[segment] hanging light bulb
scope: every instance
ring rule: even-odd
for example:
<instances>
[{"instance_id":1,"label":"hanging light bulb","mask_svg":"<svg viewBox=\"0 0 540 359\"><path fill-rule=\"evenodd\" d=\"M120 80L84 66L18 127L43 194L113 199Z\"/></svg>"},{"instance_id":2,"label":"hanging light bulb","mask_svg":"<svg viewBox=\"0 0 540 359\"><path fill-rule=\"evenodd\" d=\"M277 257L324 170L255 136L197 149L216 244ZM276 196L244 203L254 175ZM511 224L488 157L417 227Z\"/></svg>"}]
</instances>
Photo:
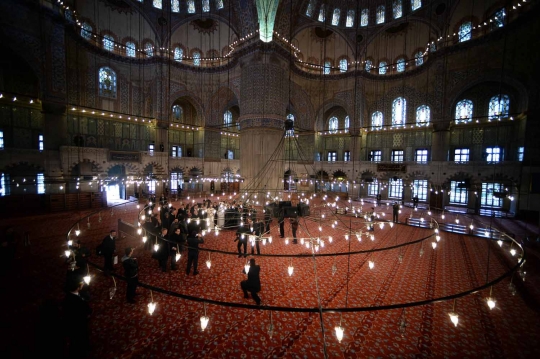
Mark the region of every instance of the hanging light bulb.
<instances>
[{"instance_id":1,"label":"hanging light bulb","mask_svg":"<svg viewBox=\"0 0 540 359\"><path fill-rule=\"evenodd\" d=\"M332 243L333 240L332 236L330 236L328 237L329 243Z\"/></svg>"},{"instance_id":2,"label":"hanging light bulb","mask_svg":"<svg viewBox=\"0 0 540 359\"><path fill-rule=\"evenodd\" d=\"M143 236L142 239L143 243L146 243L147 241L147 236Z\"/></svg>"},{"instance_id":3,"label":"hanging light bulb","mask_svg":"<svg viewBox=\"0 0 540 359\"><path fill-rule=\"evenodd\" d=\"M344 236L347 241L349 240L349 235L348 234L344 234L346 235Z\"/></svg>"},{"instance_id":4,"label":"hanging light bulb","mask_svg":"<svg viewBox=\"0 0 540 359\"><path fill-rule=\"evenodd\" d=\"M368 263L369 269L373 269L374 267L374 262L373 261L369 261Z\"/></svg>"},{"instance_id":5,"label":"hanging light bulb","mask_svg":"<svg viewBox=\"0 0 540 359\"><path fill-rule=\"evenodd\" d=\"M151 302L149 303L148 304L148 311L151 316L154 312L156 308L156 304L155 302Z\"/></svg>"},{"instance_id":6,"label":"hanging light bulb","mask_svg":"<svg viewBox=\"0 0 540 359\"><path fill-rule=\"evenodd\" d=\"M393 222L389 222L390 227L393 228L394 224Z\"/></svg>"},{"instance_id":7,"label":"hanging light bulb","mask_svg":"<svg viewBox=\"0 0 540 359\"><path fill-rule=\"evenodd\" d=\"M148 215L151 215L152 214L152 210L148 210ZM158 208L159 210L159 207Z\"/></svg>"},{"instance_id":8,"label":"hanging light bulb","mask_svg":"<svg viewBox=\"0 0 540 359\"><path fill-rule=\"evenodd\" d=\"M155 252L157 252L159 249L159 244L155 243L153 247Z\"/></svg>"},{"instance_id":9,"label":"hanging light bulb","mask_svg":"<svg viewBox=\"0 0 540 359\"><path fill-rule=\"evenodd\" d=\"M64 254L65 254L66 257L70 257L71 253L71 251L69 250L65 250Z\"/></svg>"},{"instance_id":10,"label":"hanging light bulb","mask_svg":"<svg viewBox=\"0 0 540 359\"><path fill-rule=\"evenodd\" d=\"M510 252L512 256L515 256L516 254L516 250L515 249L511 249Z\"/></svg>"},{"instance_id":11,"label":"hanging light bulb","mask_svg":"<svg viewBox=\"0 0 540 359\"><path fill-rule=\"evenodd\" d=\"M306 248L308 248L309 250L310 246L310 242L306 241L305 244Z\"/></svg>"},{"instance_id":12,"label":"hanging light bulb","mask_svg":"<svg viewBox=\"0 0 540 359\"><path fill-rule=\"evenodd\" d=\"M344 330L341 326L337 326L335 327L336 337L339 343L341 343L344 334Z\"/></svg>"},{"instance_id":13,"label":"hanging light bulb","mask_svg":"<svg viewBox=\"0 0 540 359\"><path fill-rule=\"evenodd\" d=\"M457 314L453 312L449 313L449 316L451 321L455 326L456 327L457 327L459 319L459 318L458 314Z\"/></svg>"},{"instance_id":14,"label":"hanging light bulb","mask_svg":"<svg viewBox=\"0 0 540 359\"><path fill-rule=\"evenodd\" d=\"M294 269L295 268L291 265L289 265L288 270L289 277L290 276L292 276Z\"/></svg>"},{"instance_id":15,"label":"hanging light bulb","mask_svg":"<svg viewBox=\"0 0 540 359\"><path fill-rule=\"evenodd\" d=\"M200 318L201 328L203 332L207 327L209 322L209 317L205 316L201 316Z\"/></svg>"},{"instance_id":16,"label":"hanging light bulb","mask_svg":"<svg viewBox=\"0 0 540 359\"><path fill-rule=\"evenodd\" d=\"M139 235L142 233L142 229L140 228L139 229L138 227L137 232Z\"/></svg>"},{"instance_id":17,"label":"hanging light bulb","mask_svg":"<svg viewBox=\"0 0 540 359\"><path fill-rule=\"evenodd\" d=\"M269 236L268 238L268 242L271 243L272 243L272 236Z\"/></svg>"},{"instance_id":18,"label":"hanging light bulb","mask_svg":"<svg viewBox=\"0 0 540 359\"><path fill-rule=\"evenodd\" d=\"M319 231L322 231L322 227L320 226L318 227Z\"/></svg>"},{"instance_id":19,"label":"hanging light bulb","mask_svg":"<svg viewBox=\"0 0 540 359\"><path fill-rule=\"evenodd\" d=\"M438 234L436 237L436 241L439 242L441 238Z\"/></svg>"},{"instance_id":20,"label":"hanging light bulb","mask_svg":"<svg viewBox=\"0 0 540 359\"><path fill-rule=\"evenodd\" d=\"M489 231L487 230L485 230L484 235L487 237L489 237Z\"/></svg>"},{"instance_id":21,"label":"hanging light bulb","mask_svg":"<svg viewBox=\"0 0 540 359\"><path fill-rule=\"evenodd\" d=\"M67 244L69 245L67 246L72 246L73 244L73 240L68 240Z\"/></svg>"},{"instance_id":22,"label":"hanging light bulb","mask_svg":"<svg viewBox=\"0 0 540 359\"><path fill-rule=\"evenodd\" d=\"M371 235L370 236L371 241L374 241L375 240L375 236L373 234Z\"/></svg>"},{"instance_id":23,"label":"hanging light bulb","mask_svg":"<svg viewBox=\"0 0 540 359\"><path fill-rule=\"evenodd\" d=\"M437 245L437 242L432 242L432 248L435 249L436 249Z\"/></svg>"},{"instance_id":24,"label":"hanging light bulb","mask_svg":"<svg viewBox=\"0 0 540 359\"><path fill-rule=\"evenodd\" d=\"M141 220L144 221L146 217L145 217L144 213L142 216L141 214ZM101 216L99 221L101 222Z\"/></svg>"},{"instance_id":25,"label":"hanging light bulb","mask_svg":"<svg viewBox=\"0 0 540 359\"><path fill-rule=\"evenodd\" d=\"M305 241L304 238L301 238L300 241L301 245L304 245Z\"/></svg>"},{"instance_id":26,"label":"hanging light bulb","mask_svg":"<svg viewBox=\"0 0 540 359\"><path fill-rule=\"evenodd\" d=\"M498 240L497 242L500 247L502 247L503 243L503 241L502 240Z\"/></svg>"},{"instance_id":27,"label":"hanging light bulb","mask_svg":"<svg viewBox=\"0 0 540 359\"><path fill-rule=\"evenodd\" d=\"M384 227L384 222L379 222L379 228L382 230Z\"/></svg>"},{"instance_id":28,"label":"hanging light bulb","mask_svg":"<svg viewBox=\"0 0 540 359\"><path fill-rule=\"evenodd\" d=\"M289 240L287 237L285 240L285 244L288 245L289 244Z\"/></svg>"},{"instance_id":29,"label":"hanging light bulb","mask_svg":"<svg viewBox=\"0 0 540 359\"><path fill-rule=\"evenodd\" d=\"M246 275L247 275L250 269L250 265L248 261L244 266L244 270Z\"/></svg>"},{"instance_id":30,"label":"hanging light bulb","mask_svg":"<svg viewBox=\"0 0 540 359\"><path fill-rule=\"evenodd\" d=\"M494 298L490 297L489 297L485 299L487 300L486 301L489 308L491 310L496 306L496 302Z\"/></svg>"},{"instance_id":31,"label":"hanging light bulb","mask_svg":"<svg viewBox=\"0 0 540 359\"><path fill-rule=\"evenodd\" d=\"M77 236L79 236L81 231L79 230L81 229L79 229L75 230L76 237Z\"/></svg>"},{"instance_id":32,"label":"hanging light bulb","mask_svg":"<svg viewBox=\"0 0 540 359\"><path fill-rule=\"evenodd\" d=\"M89 274L85 276L84 275L83 279L86 284L89 285L91 280L91 276Z\"/></svg>"},{"instance_id":33,"label":"hanging light bulb","mask_svg":"<svg viewBox=\"0 0 540 359\"><path fill-rule=\"evenodd\" d=\"M177 262L179 261L181 257L181 253L179 253L177 252L175 256L175 261Z\"/></svg>"},{"instance_id":34,"label":"hanging light bulb","mask_svg":"<svg viewBox=\"0 0 540 359\"><path fill-rule=\"evenodd\" d=\"M356 236L359 242L363 241L362 240L362 233L356 233Z\"/></svg>"}]
</instances>

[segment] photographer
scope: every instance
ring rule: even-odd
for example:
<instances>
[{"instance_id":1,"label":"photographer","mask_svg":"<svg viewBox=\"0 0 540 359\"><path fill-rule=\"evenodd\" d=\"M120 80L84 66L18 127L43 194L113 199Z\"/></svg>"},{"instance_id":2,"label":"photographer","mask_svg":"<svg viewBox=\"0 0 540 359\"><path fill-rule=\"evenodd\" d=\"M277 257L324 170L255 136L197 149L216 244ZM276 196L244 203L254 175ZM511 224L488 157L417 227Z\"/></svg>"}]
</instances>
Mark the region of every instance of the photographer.
<instances>
[{"instance_id":1,"label":"photographer","mask_svg":"<svg viewBox=\"0 0 540 359\"><path fill-rule=\"evenodd\" d=\"M192 231L187 239L188 251L188 258L186 271L186 275L190 275L191 268L193 265L193 275L199 274L198 267L199 244L205 243L201 235L202 234Z\"/></svg>"}]
</instances>

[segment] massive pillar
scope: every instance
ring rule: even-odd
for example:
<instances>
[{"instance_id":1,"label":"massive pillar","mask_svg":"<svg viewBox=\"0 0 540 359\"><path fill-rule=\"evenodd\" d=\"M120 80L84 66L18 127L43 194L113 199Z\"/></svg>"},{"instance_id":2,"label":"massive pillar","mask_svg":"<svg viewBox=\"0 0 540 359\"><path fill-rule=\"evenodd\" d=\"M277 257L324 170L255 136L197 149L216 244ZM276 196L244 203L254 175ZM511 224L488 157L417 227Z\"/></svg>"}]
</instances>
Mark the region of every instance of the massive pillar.
<instances>
[{"instance_id":1,"label":"massive pillar","mask_svg":"<svg viewBox=\"0 0 540 359\"><path fill-rule=\"evenodd\" d=\"M255 54L252 59L247 59L242 67L241 87L240 100L242 111L240 118L240 148L241 156L240 163L241 173L245 180L243 188L257 192L270 191L274 195L283 189L283 177L286 170L285 166L283 146L284 126L285 121L289 87L285 69L287 65L276 56L264 54Z\"/></svg>"},{"instance_id":2,"label":"massive pillar","mask_svg":"<svg viewBox=\"0 0 540 359\"><path fill-rule=\"evenodd\" d=\"M431 161L448 161L448 155L450 139L450 132L447 127L443 128L439 128L436 125L432 134Z\"/></svg>"}]
</instances>

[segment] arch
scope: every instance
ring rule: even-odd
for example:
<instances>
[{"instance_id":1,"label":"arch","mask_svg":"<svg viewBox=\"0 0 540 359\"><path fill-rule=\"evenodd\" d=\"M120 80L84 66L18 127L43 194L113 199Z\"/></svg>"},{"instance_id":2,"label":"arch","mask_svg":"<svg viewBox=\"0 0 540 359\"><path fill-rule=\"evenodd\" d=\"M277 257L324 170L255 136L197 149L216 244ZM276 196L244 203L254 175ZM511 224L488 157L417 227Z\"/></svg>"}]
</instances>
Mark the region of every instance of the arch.
<instances>
[{"instance_id":1,"label":"arch","mask_svg":"<svg viewBox=\"0 0 540 359\"><path fill-rule=\"evenodd\" d=\"M358 178L362 181L371 182L368 180L373 180L378 179L378 174L369 170L365 170L361 172Z\"/></svg>"},{"instance_id":2,"label":"arch","mask_svg":"<svg viewBox=\"0 0 540 359\"><path fill-rule=\"evenodd\" d=\"M78 162L75 162L70 166L68 171L72 176L75 175L81 175L79 172L78 174L74 173L76 169L80 169L80 165L83 164L87 164L91 166L92 173L96 173L97 174L104 172L103 169L99 163L94 160L90 160L90 159L85 158Z\"/></svg>"},{"instance_id":3,"label":"arch","mask_svg":"<svg viewBox=\"0 0 540 359\"><path fill-rule=\"evenodd\" d=\"M9 164L4 167L4 171L9 173L14 170L20 169L25 170L23 171L15 173L23 175L27 173L24 171L28 171L28 174L32 174L40 172L45 172L45 169L40 165L32 163L25 161L19 161L21 162L16 162Z\"/></svg>"},{"instance_id":4,"label":"arch","mask_svg":"<svg viewBox=\"0 0 540 359\"><path fill-rule=\"evenodd\" d=\"M405 178L406 180L411 182L418 179L427 180L429 181L431 178L428 174L423 171L413 171L413 172L406 174Z\"/></svg>"},{"instance_id":5,"label":"arch","mask_svg":"<svg viewBox=\"0 0 540 359\"><path fill-rule=\"evenodd\" d=\"M345 180L347 179L347 175L343 170L339 169L333 172L333 178L336 179L341 180Z\"/></svg>"},{"instance_id":6,"label":"arch","mask_svg":"<svg viewBox=\"0 0 540 359\"><path fill-rule=\"evenodd\" d=\"M221 126L223 122L223 113L231 108L231 107L238 106L239 103L237 94L231 88L227 87L221 87L213 93L211 100L211 106L208 106L206 112L206 118L209 118L207 125Z\"/></svg>"},{"instance_id":7,"label":"arch","mask_svg":"<svg viewBox=\"0 0 540 359\"><path fill-rule=\"evenodd\" d=\"M165 173L163 166L155 161L151 161L146 164L144 169L143 172L147 173L146 169L150 167L148 166L152 166L152 170L151 172L155 174L160 174L160 175Z\"/></svg>"},{"instance_id":8,"label":"arch","mask_svg":"<svg viewBox=\"0 0 540 359\"><path fill-rule=\"evenodd\" d=\"M329 175L326 171L322 170L318 170L315 175L315 179L322 180L327 180L329 179Z\"/></svg>"},{"instance_id":9,"label":"arch","mask_svg":"<svg viewBox=\"0 0 540 359\"><path fill-rule=\"evenodd\" d=\"M198 126L205 126L205 120L207 117L204 112L204 108L201 103L201 99L188 90L186 88L184 85L176 85L172 88L180 88L180 89L172 93L170 98L173 99L169 102L168 111L172 110L172 108L178 101L178 104L182 105L181 102L186 102L193 106L195 110L197 115L196 117L197 123L192 124Z\"/></svg>"},{"instance_id":10,"label":"arch","mask_svg":"<svg viewBox=\"0 0 540 359\"><path fill-rule=\"evenodd\" d=\"M110 162L108 166L104 172L108 173L111 169L112 168L119 165L125 167L126 169L126 174L132 174L136 175L141 173L140 169L135 163L123 162Z\"/></svg>"},{"instance_id":11,"label":"arch","mask_svg":"<svg viewBox=\"0 0 540 359\"><path fill-rule=\"evenodd\" d=\"M340 108L344 112L342 116L344 119L345 115L349 115L353 113L345 101L336 98L332 98L334 99L329 100L323 104L316 114L315 127L315 131L326 131L327 127L327 119L333 114L335 109Z\"/></svg>"}]
</instances>

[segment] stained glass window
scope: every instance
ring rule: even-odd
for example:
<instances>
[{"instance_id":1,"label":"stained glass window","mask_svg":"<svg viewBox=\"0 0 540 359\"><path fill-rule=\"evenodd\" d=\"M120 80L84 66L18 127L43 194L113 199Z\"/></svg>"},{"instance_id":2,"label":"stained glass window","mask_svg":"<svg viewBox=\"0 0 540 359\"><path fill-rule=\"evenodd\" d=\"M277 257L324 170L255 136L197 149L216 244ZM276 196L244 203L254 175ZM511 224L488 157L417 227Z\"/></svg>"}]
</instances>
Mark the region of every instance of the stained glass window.
<instances>
[{"instance_id":1,"label":"stained glass window","mask_svg":"<svg viewBox=\"0 0 540 359\"><path fill-rule=\"evenodd\" d=\"M81 31L80 33L83 38L87 40L90 40L92 36L92 30L93 30L92 26L85 22L83 22L81 27Z\"/></svg>"},{"instance_id":2,"label":"stained glass window","mask_svg":"<svg viewBox=\"0 0 540 359\"><path fill-rule=\"evenodd\" d=\"M426 105L422 105L417 108L416 113L416 124L421 126L426 125L428 125L430 121L430 107Z\"/></svg>"},{"instance_id":3,"label":"stained glass window","mask_svg":"<svg viewBox=\"0 0 540 359\"><path fill-rule=\"evenodd\" d=\"M348 63L347 59L341 59L339 63L340 72L346 72L348 69Z\"/></svg>"},{"instance_id":4,"label":"stained glass window","mask_svg":"<svg viewBox=\"0 0 540 359\"><path fill-rule=\"evenodd\" d=\"M371 123L372 129L378 129L382 128L383 124L383 113L379 111L375 111L377 112L373 112L371 119Z\"/></svg>"},{"instance_id":5,"label":"stained glass window","mask_svg":"<svg viewBox=\"0 0 540 359\"><path fill-rule=\"evenodd\" d=\"M174 60L178 62L181 62L183 58L183 49L179 47L176 47L174 50Z\"/></svg>"},{"instance_id":6,"label":"stained glass window","mask_svg":"<svg viewBox=\"0 0 540 359\"><path fill-rule=\"evenodd\" d=\"M153 5L155 8L162 9L162 0L153 0Z\"/></svg>"},{"instance_id":7,"label":"stained glass window","mask_svg":"<svg viewBox=\"0 0 540 359\"><path fill-rule=\"evenodd\" d=\"M434 52L435 52L437 48L435 43L436 42L432 41L429 46L429 51L433 53Z\"/></svg>"},{"instance_id":8,"label":"stained glass window","mask_svg":"<svg viewBox=\"0 0 540 359\"><path fill-rule=\"evenodd\" d=\"M347 15L346 23L346 27L353 27L354 23L355 11L353 10L348 10Z\"/></svg>"},{"instance_id":9,"label":"stained glass window","mask_svg":"<svg viewBox=\"0 0 540 359\"><path fill-rule=\"evenodd\" d=\"M310 0L307 7L306 12L306 16L310 17L313 15L314 7L314 3L313 5L314 0Z\"/></svg>"},{"instance_id":10,"label":"stained glass window","mask_svg":"<svg viewBox=\"0 0 540 359\"><path fill-rule=\"evenodd\" d=\"M381 6L377 7L376 14L376 24L381 24L385 22L385 9L384 5L379 5Z\"/></svg>"},{"instance_id":11,"label":"stained glass window","mask_svg":"<svg viewBox=\"0 0 540 359\"><path fill-rule=\"evenodd\" d=\"M126 42L126 56L131 57L136 57L136 46L134 42Z\"/></svg>"},{"instance_id":12,"label":"stained glass window","mask_svg":"<svg viewBox=\"0 0 540 359\"><path fill-rule=\"evenodd\" d=\"M202 0L202 8L203 12L209 12L210 10L210 0Z\"/></svg>"},{"instance_id":13,"label":"stained glass window","mask_svg":"<svg viewBox=\"0 0 540 359\"><path fill-rule=\"evenodd\" d=\"M223 9L224 5L223 0L216 0L216 7L218 10Z\"/></svg>"},{"instance_id":14,"label":"stained glass window","mask_svg":"<svg viewBox=\"0 0 540 359\"><path fill-rule=\"evenodd\" d=\"M414 196L418 197L419 202L420 201L427 201L428 184L428 180L413 180L413 198Z\"/></svg>"},{"instance_id":15,"label":"stained glass window","mask_svg":"<svg viewBox=\"0 0 540 359\"><path fill-rule=\"evenodd\" d=\"M111 68L107 67L103 67L99 69L98 78L99 76L99 95L104 97L108 97L115 98L117 90L117 79L116 74Z\"/></svg>"},{"instance_id":16,"label":"stained glass window","mask_svg":"<svg viewBox=\"0 0 540 359\"><path fill-rule=\"evenodd\" d=\"M293 129L287 130L286 133L286 137L293 137L294 135L294 127ZM286 118L293 121L293 125L294 123L295 118L293 114L288 114Z\"/></svg>"},{"instance_id":17,"label":"stained glass window","mask_svg":"<svg viewBox=\"0 0 540 359\"><path fill-rule=\"evenodd\" d=\"M455 115L456 124L457 123L471 122L472 121L473 113L473 103L471 100L465 99L460 101L456 104Z\"/></svg>"},{"instance_id":18,"label":"stained glass window","mask_svg":"<svg viewBox=\"0 0 540 359\"><path fill-rule=\"evenodd\" d=\"M183 113L183 109L182 107L178 105L175 105L172 107L173 119L176 122L182 122Z\"/></svg>"},{"instance_id":19,"label":"stained glass window","mask_svg":"<svg viewBox=\"0 0 540 359\"><path fill-rule=\"evenodd\" d=\"M499 96L495 96L490 99L489 106L488 115L490 120L500 118L508 117L509 111L510 100L508 95L501 95Z\"/></svg>"},{"instance_id":20,"label":"stained glass window","mask_svg":"<svg viewBox=\"0 0 540 359\"><path fill-rule=\"evenodd\" d=\"M503 198L498 198L500 197L493 195L497 192L500 196L504 193L505 189L504 185L499 183L482 183L481 202L481 206L494 207L502 207L503 203Z\"/></svg>"},{"instance_id":21,"label":"stained glass window","mask_svg":"<svg viewBox=\"0 0 540 359\"><path fill-rule=\"evenodd\" d=\"M144 50L147 57L153 57L154 53L153 45L150 43L146 43L144 47Z\"/></svg>"},{"instance_id":22,"label":"stained glass window","mask_svg":"<svg viewBox=\"0 0 540 359\"><path fill-rule=\"evenodd\" d=\"M458 148L454 149L454 161L457 163L466 163L469 161L470 149L468 148Z\"/></svg>"},{"instance_id":23,"label":"stained glass window","mask_svg":"<svg viewBox=\"0 0 540 359\"><path fill-rule=\"evenodd\" d=\"M406 63L405 59L403 58L401 58L397 60L396 67L397 72L403 72L405 71Z\"/></svg>"},{"instance_id":24,"label":"stained glass window","mask_svg":"<svg viewBox=\"0 0 540 359\"><path fill-rule=\"evenodd\" d=\"M337 26L339 24L340 16L340 10L341 9L337 8L335 9L334 10L332 20L332 25Z\"/></svg>"},{"instance_id":25,"label":"stained glass window","mask_svg":"<svg viewBox=\"0 0 540 359\"><path fill-rule=\"evenodd\" d=\"M403 15L403 11L402 0L394 0L393 3L393 18L396 19L401 18Z\"/></svg>"},{"instance_id":26,"label":"stained glass window","mask_svg":"<svg viewBox=\"0 0 540 359\"><path fill-rule=\"evenodd\" d=\"M350 125L350 120L349 116L346 116L344 122L344 129L346 132L349 131Z\"/></svg>"},{"instance_id":27,"label":"stained glass window","mask_svg":"<svg viewBox=\"0 0 540 359\"><path fill-rule=\"evenodd\" d=\"M320 22L324 22L325 20L325 4L321 4L320 10L319 12L318 21Z\"/></svg>"},{"instance_id":28,"label":"stained glass window","mask_svg":"<svg viewBox=\"0 0 540 359\"><path fill-rule=\"evenodd\" d=\"M389 197L392 198L400 198L402 197L403 187L403 181L400 177L396 180L392 180L389 185Z\"/></svg>"},{"instance_id":29,"label":"stained glass window","mask_svg":"<svg viewBox=\"0 0 540 359\"><path fill-rule=\"evenodd\" d=\"M486 154L486 158L487 162L492 163L497 163L501 161L502 161L502 149L499 147L488 147L485 152Z\"/></svg>"},{"instance_id":30,"label":"stained glass window","mask_svg":"<svg viewBox=\"0 0 540 359\"><path fill-rule=\"evenodd\" d=\"M180 4L179 0L171 0L171 11L175 13L179 13L180 11Z\"/></svg>"},{"instance_id":31,"label":"stained glass window","mask_svg":"<svg viewBox=\"0 0 540 359\"><path fill-rule=\"evenodd\" d=\"M227 110L228 111L225 111L223 118L223 122L226 127L230 127L232 126L232 122L233 118L231 111Z\"/></svg>"},{"instance_id":32,"label":"stained glass window","mask_svg":"<svg viewBox=\"0 0 540 359\"><path fill-rule=\"evenodd\" d=\"M421 66L423 63L424 62L423 53L424 52L420 51L415 54L415 65L417 66Z\"/></svg>"},{"instance_id":33,"label":"stained glass window","mask_svg":"<svg viewBox=\"0 0 540 359\"><path fill-rule=\"evenodd\" d=\"M360 26L362 26L363 27L368 25L369 21L369 9L363 9L361 12Z\"/></svg>"},{"instance_id":34,"label":"stained glass window","mask_svg":"<svg viewBox=\"0 0 540 359\"><path fill-rule=\"evenodd\" d=\"M506 12L504 8L501 9L495 13L492 19L492 29L496 29L504 26L506 18Z\"/></svg>"},{"instance_id":35,"label":"stained glass window","mask_svg":"<svg viewBox=\"0 0 540 359\"><path fill-rule=\"evenodd\" d=\"M418 9L422 6L422 1L420 0L411 0L411 7L412 11L414 11Z\"/></svg>"},{"instance_id":36,"label":"stained glass window","mask_svg":"<svg viewBox=\"0 0 540 359\"><path fill-rule=\"evenodd\" d=\"M114 47L114 39L113 37L109 35L105 35L103 38L103 48L108 51L113 51Z\"/></svg>"},{"instance_id":37,"label":"stained glass window","mask_svg":"<svg viewBox=\"0 0 540 359\"><path fill-rule=\"evenodd\" d=\"M42 173L38 173L36 182L37 184L37 193L39 194L43 194L45 193L44 174Z\"/></svg>"},{"instance_id":38,"label":"stained glass window","mask_svg":"<svg viewBox=\"0 0 540 359\"><path fill-rule=\"evenodd\" d=\"M387 70L387 63L383 61L382 60L379 64L379 74L382 75L386 74Z\"/></svg>"},{"instance_id":39,"label":"stained glass window","mask_svg":"<svg viewBox=\"0 0 540 359\"><path fill-rule=\"evenodd\" d=\"M188 13L192 14L195 13L195 1L193 0L189 0L187 1L188 9Z\"/></svg>"},{"instance_id":40,"label":"stained glass window","mask_svg":"<svg viewBox=\"0 0 540 359\"><path fill-rule=\"evenodd\" d=\"M404 151L402 150L392 150L391 157L391 161L394 162L403 162L404 160Z\"/></svg>"},{"instance_id":41,"label":"stained glass window","mask_svg":"<svg viewBox=\"0 0 540 359\"><path fill-rule=\"evenodd\" d=\"M373 162L381 162L382 158L382 151L380 150L372 150L371 152L370 150L369 160Z\"/></svg>"},{"instance_id":42,"label":"stained glass window","mask_svg":"<svg viewBox=\"0 0 540 359\"><path fill-rule=\"evenodd\" d=\"M399 97L393 101L392 108L392 125L395 126L403 126L406 122L406 102L405 98Z\"/></svg>"},{"instance_id":43,"label":"stained glass window","mask_svg":"<svg viewBox=\"0 0 540 359\"><path fill-rule=\"evenodd\" d=\"M472 24L469 20L469 22L465 22L459 26L458 37L459 42L469 41L472 37Z\"/></svg>"},{"instance_id":44,"label":"stained glass window","mask_svg":"<svg viewBox=\"0 0 540 359\"><path fill-rule=\"evenodd\" d=\"M415 161L418 163L427 163L428 159L428 150L426 149L417 149L415 152Z\"/></svg>"},{"instance_id":45,"label":"stained glass window","mask_svg":"<svg viewBox=\"0 0 540 359\"><path fill-rule=\"evenodd\" d=\"M73 22L73 14L71 10L67 9L66 9L64 13L65 18L70 22Z\"/></svg>"},{"instance_id":46,"label":"stained glass window","mask_svg":"<svg viewBox=\"0 0 540 359\"><path fill-rule=\"evenodd\" d=\"M334 116L329 119L328 129L329 128L329 133L337 133L338 129L338 121L337 117Z\"/></svg>"},{"instance_id":47,"label":"stained glass window","mask_svg":"<svg viewBox=\"0 0 540 359\"><path fill-rule=\"evenodd\" d=\"M372 67L372 61L370 60L366 60L365 63L365 70L366 72L370 72L370 71Z\"/></svg>"},{"instance_id":48,"label":"stained glass window","mask_svg":"<svg viewBox=\"0 0 540 359\"><path fill-rule=\"evenodd\" d=\"M331 66L331 65L330 61L325 61L324 64L323 72L325 75L330 74Z\"/></svg>"},{"instance_id":49,"label":"stained glass window","mask_svg":"<svg viewBox=\"0 0 540 359\"><path fill-rule=\"evenodd\" d=\"M201 62L201 56L199 52L194 52L193 57L193 65L196 66L200 66Z\"/></svg>"}]
</instances>

